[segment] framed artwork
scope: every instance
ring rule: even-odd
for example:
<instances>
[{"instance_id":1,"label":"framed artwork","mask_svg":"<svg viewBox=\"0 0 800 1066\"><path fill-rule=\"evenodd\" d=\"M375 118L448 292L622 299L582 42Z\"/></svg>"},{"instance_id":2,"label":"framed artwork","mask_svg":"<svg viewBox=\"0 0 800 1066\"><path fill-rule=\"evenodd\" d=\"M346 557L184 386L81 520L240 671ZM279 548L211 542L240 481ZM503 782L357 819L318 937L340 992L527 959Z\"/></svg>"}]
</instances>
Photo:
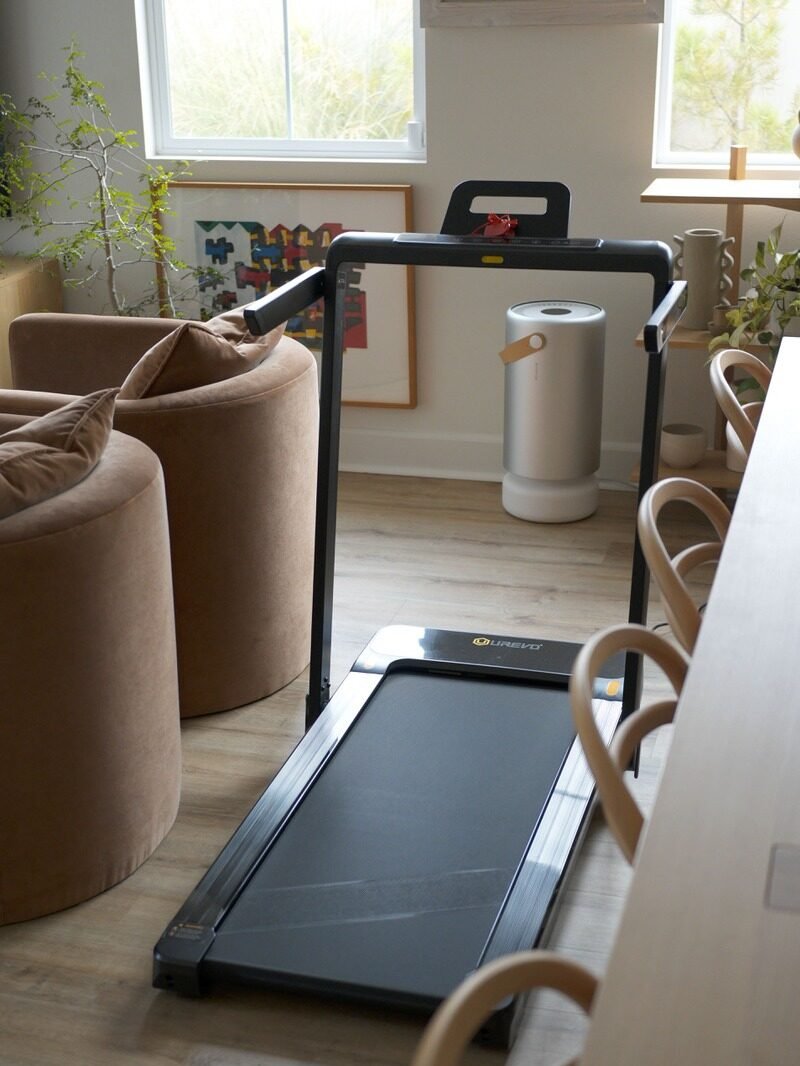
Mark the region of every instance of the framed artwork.
<instances>
[{"instance_id":1,"label":"framed artwork","mask_svg":"<svg viewBox=\"0 0 800 1066\"><path fill-rule=\"evenodd\" d=\"M399 185L363 185L216 183L177 181L169 183L168 209L163 218L164 231L175 243L177 256L201 272L190 298L180 300L181 315L204 320L234 307L250 303L324 260L327 247L336 235L346 231L409 232L413 230L411 186ZM413 267L400 265L352 265L348 282L342 400L349 405L410 408L416 406L416 375ZM321 351L323 310L320 302L288 322L285 333L303 343L319 357ZM164 265L157 268L160 293L164 285Z\"/></svg>"}]
</instances>

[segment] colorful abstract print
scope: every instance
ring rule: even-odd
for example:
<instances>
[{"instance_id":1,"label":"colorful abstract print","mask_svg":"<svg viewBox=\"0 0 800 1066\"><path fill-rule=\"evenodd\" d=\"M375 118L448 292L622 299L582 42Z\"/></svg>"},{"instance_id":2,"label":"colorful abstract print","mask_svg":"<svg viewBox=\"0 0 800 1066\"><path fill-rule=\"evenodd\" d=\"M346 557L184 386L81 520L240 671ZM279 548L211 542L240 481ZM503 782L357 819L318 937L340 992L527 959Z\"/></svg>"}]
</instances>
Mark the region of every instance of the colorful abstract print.
<instances>
[{"instance_id":1,"label":"colorful abstract print","mask_svg":"<svg viewBox=\"0 0 800 1066\"><path fill-rule=\"evenodd\" d=\"M324 223L314 228L301 224L292 228L279 224L269 229L259 222L224 221L195 221L198 262L209 271L200 277L202 316L208 317L253 301L300 275L310 268L324 263L327 248L335 236L346 230L340 223ZM367 318L366 293L360 287L363 263L349 268L345 301L345 348L367 348ZM288 321L286 333L314 349L320 349L322 344L322 308L319 302Z\"/></svg>"}]
</instances>

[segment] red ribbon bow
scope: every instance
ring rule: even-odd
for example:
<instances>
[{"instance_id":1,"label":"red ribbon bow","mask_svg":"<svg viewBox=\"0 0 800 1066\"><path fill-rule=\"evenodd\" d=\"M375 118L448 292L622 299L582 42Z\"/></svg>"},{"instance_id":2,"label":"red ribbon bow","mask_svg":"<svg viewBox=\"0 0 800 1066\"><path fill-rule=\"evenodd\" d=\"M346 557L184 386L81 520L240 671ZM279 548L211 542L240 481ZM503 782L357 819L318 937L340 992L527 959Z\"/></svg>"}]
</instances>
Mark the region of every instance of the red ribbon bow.
<instances>
[{"instance_id":1,"label":"red ribbon bow","mask_svg":"<svg viewBox=\"0 0 800 1066\"><path fill-rule=\"evenodd\" d=\"M487 216L487 220L473 231L473 235L479 235L487 237L513 237L518 225L518 220L506 214L500 215L490 212Z\"/></svg>"}]
</instances>

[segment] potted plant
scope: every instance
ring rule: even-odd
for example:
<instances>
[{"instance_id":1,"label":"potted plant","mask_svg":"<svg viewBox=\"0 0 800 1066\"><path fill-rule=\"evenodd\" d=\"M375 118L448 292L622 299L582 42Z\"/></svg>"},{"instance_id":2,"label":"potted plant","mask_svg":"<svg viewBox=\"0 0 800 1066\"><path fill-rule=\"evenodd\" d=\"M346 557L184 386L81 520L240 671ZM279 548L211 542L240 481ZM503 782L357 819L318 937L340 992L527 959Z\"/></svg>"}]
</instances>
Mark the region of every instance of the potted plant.
<instances>
[{"instance_id":1,"label":"potted plant","mask_svg":"<svg viewBox=\"0 0 800 1066\"><path fill-rule=\"evenodd\" d=\"M0 252L18 246L28 233L38 241L33 257L60 261L67 286L105 286L106 309L123 316L159 312L175 316L180 299L196 289L199 272L176 258L174 243L164 234L160 220L167 209L168 182L187 170L169 171L138 156L135 131L116 129L103 94L103 85L86 77L78 65L83 55L73 42L68 48L65 72L60 88L54 76L39 75L53 84L53 91L41 98L32 97L19 108L8 94L0 94ZM156 264L161 266L162 284L156 284Z\"/></svg>"},{"instance_id":2,"label":"potted plant","mask_svg":"<svg viewBox=\"0 0 800 1066\"><path fill-rule=\"evenodd\" d=\"M753 263L741 272L741 278L751 285L744 298L727 312L728 331L713 338L708 346L710 352L729 347L746 349L755 345L766 346L768 350L767 365L773 366L784 334L792 322L800 319L800 250L781 253L779 249L783 221L771 231L766 240L758 242ZM752 378L736 382L736 390L740 393L759 388Z\"/></svg>"}]
</instances>

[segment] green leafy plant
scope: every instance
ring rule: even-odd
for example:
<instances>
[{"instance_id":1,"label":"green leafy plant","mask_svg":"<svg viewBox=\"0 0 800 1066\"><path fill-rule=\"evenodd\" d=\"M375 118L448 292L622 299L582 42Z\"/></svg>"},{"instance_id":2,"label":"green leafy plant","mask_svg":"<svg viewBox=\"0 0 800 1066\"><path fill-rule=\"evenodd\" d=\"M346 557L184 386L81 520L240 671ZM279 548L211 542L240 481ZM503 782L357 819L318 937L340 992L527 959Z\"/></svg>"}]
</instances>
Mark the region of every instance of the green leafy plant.
<instances>
[{"instance_id":1,"label":"green leafy plant","mask_svg":"<svg viewBox=\"0 0 800 1066\"><path fill-rule=\"evenodd\" d=\"M730 327L728 331L711 339L709 352L728 347L747 349L755 345L766 346L768 350L768 365L773 366L786 329L793 320L800 319L800 250L781 253L779 249L783 221L771 231L766 240L758 242L753 263L741 271L741 278L751 285L744 298L726 316ZM736 383L737 392L744 392L759 386L749 378Z\"/></svg>"},{"instance_id":2,"label":"green leafy plant","mask_svg":"<svg viewBox=\"0 0 800 1066\"><path fill-rule=\"evenodd\" d=\"M162 220L168 209L168 182L187 173L183 166L173 172L151 164L137 154L136 131L115 128L100 83L87 77L78 64L84 55L73 42L68 48L63 82L54 76L42 75L54 88L47 96L29 98L24 107L18 107L8 94L0 94L0 251L19 244L20 235L27 232L39 240L33 257L59 260L65 272L65 285L105 288L108 306L117 315L137 315L157 310L175 316L178 302L195 291L201 274L176 256L174 243L164 232ZM148 264L150 280L141 283L142 272L130 268ZM160 280L156 284L156 264Z\"/></svg>"}]
</instances>

